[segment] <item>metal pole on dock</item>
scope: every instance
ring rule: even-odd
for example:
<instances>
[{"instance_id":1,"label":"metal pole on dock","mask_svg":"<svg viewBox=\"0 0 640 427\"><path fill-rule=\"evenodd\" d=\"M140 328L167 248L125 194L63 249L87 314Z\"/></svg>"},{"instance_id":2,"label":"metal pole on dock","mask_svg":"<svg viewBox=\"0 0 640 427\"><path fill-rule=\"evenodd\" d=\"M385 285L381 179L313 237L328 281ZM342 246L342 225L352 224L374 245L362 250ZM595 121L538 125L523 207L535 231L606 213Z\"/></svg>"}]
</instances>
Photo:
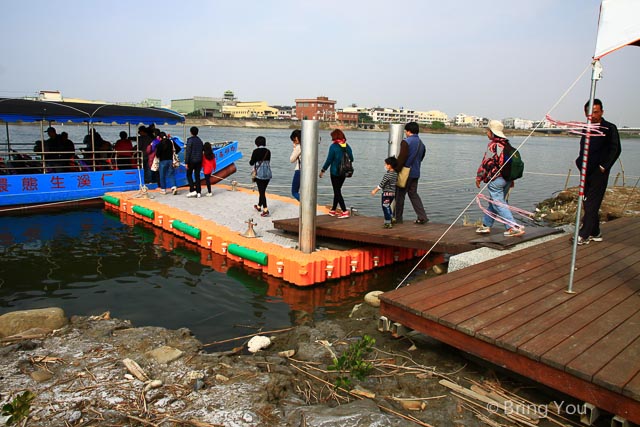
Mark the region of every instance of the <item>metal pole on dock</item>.
<instances>
[{"instance_id":1,"label":"metal pole on dock","mask_svg":"<svg viewBox=\"0 0 640 427\"><path fill-rule=\"evenodd\" d=\"M573 235L572 252L569 276L569 281L566 293L574 293L573 286L579 232L581 215L582 201L584 196L584 192L586 177L586 170L589 152L590 136L591 130L587 125L581 168L576 214L574 236ZM599 60L595 60L592 65L592 78L589 101L587 109L588 116L587 123L590 126L593 109L597 81L601 79L602 67Z\"/></svg>"},{"instance_id":2,"label":"metal pole on dock","mask_svg":"<svg viewBox=\"0 0 640 427\"><path fill-rule=\"evenodd\" d=\"M388 157L395 156L396 158L399 154L401 142L403 140L404 132L404 124L391 124L389 128L389 140Z\"/></svg>"},{"instance_id":3,"label":"metal pole on dock","mask_svg":"<svg viewBox=\"0 0 640 427\"><path fill-rule=\"evenodd\" d=\"M300 196L299 244L300 250L304 253L310 254L315 250L316 242L316 217L317 195L318 166L319 124L319 120L302 120L302 126L301 149L302 147L301 158L300 173L301 177Z\"/></svg>"}]
</instances>

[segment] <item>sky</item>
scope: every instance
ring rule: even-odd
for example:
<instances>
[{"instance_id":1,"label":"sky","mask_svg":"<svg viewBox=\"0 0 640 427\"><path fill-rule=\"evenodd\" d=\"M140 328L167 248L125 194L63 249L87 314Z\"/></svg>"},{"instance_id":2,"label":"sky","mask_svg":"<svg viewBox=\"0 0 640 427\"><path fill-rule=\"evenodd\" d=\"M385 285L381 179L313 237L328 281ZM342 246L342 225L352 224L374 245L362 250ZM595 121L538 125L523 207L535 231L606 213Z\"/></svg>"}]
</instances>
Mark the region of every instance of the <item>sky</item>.
<instances>
[{"instance_id":1,"label":"sky","mask_svg":"<svg viewBox=\"0 0 640 427\"><path fill-rule=\"evenodd\" d=\"M270 105L295 105L295 99L325 96L337 101L338 109L349 106L403 108L423 111L440 110L452 117L459 113L497 119L513 117L537 120L548 114L559 121L585 120L581 109L589 97L591 73L590 66L596 39L600 0L459 0L455 1L411 0L324 0L319 2L292 0L246 0L242 1L186 0L180 2L136 0L89 1L85 0L5 0L0 17L0 97L30 96L41 90L60 90L65 97L120 102L159 98L168 105L170 100L198 96L222 97L224 90L232 90L240 101L265 101ZM604 70L595 95L603 101L606 118L619 126L640 127L640 87L636 77L640 68L640 47L626 47L601 59Z\"/></svg>"}]
</instances>

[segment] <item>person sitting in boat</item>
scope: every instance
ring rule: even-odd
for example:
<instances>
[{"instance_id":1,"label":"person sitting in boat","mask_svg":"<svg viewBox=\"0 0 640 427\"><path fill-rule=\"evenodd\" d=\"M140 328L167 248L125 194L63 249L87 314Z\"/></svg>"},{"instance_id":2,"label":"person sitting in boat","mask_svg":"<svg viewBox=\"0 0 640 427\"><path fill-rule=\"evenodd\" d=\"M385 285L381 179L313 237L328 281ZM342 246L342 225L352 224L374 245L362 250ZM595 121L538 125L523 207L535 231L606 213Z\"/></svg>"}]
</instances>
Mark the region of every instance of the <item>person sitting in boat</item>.
<instances>
[{"instance_id":1,"label":"person sitting in boat","mask_svg":"<svg viewBox=\"0 0 640 427\"><path fill-rule=\"evenodd\" d=\"M104 140L99 133L93 127L88 135L84 136L83 143L85 144L84 153L84 159L91 168L100 169L110 169L111 158L113 149L108 141Z\"/></svg>"},{"instance_id":2,"label":"person sitting in boat","mask_svg":"<svg viewBox=\"0 0 640 427\"><path fill-rule=\"evenodd\" d=\"M115 157L117 169L132 169L135 165L133 157L133 146L132 142L129 138L127 132L122 131L119 133L120 139L114 144Z\"/></svg>"},{"instance_id":3,"label":"person sitting in boat","mask_svg":"<svg viewBox=\"0 0 640 427\"><path fill-rule=\"evenodd\" d=\"M75 162L75 147L73 142L69 139L67 131L60 134L59 146L60 154L59 153L60 163L60 168L62 172L74 171L78 169Z\"/></svg>"},{"instance_id":4,"label":"person sitting in boat","mask_svg":"<svg viewBox=\"0 0 640 427\"><path fill-rule=\"evenodd\" d=\"M44 151L43 158L44 156L46 170L49 172L58 172L62 171L61 169L60 154L61 150L60 143L60 137L57 133L56 129L50 126L46 131L49 138L44 141L43 151Z\"/></svg>"}]
</instances>

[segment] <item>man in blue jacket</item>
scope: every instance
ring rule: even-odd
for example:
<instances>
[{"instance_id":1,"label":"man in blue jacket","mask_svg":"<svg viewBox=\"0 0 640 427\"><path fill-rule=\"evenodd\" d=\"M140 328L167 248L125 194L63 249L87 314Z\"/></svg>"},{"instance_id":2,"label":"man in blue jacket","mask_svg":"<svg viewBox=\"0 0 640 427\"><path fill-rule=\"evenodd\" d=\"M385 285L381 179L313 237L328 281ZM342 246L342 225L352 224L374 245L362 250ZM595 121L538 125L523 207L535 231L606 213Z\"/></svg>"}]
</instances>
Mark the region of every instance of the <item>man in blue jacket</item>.
<instances>
[{"instance_id":1,"label":"man in blue jacket","mask_svg":"<svg viewBox=\"0 0 640 427\"><path fill-rule=\"evenodd\" d=\"M403 167L410 167L409 177L404 188L397 186L396 193L395 223L402 223L405 197L407 194L417 217L415 224L426 224L429 220L426 213L421 199L418 193L418 183L420 176L420 167L426 153L426 148L419 137L419 125L415 122L410 122L405 125L405 138L401 143L396 170L399 174Z\"/></svg>"},{"instance_id":2,"label":"man in blue jacket","mask_svg":"<svg viewBox=\"0 0 640 427\"><path fill-rule=\"evenodd\" d=\"M603 119L603 111L602 102L598 99L594 99L590 123L599 123L599 128L603 135L590 136L590 141L587 162L583 204L585 208L577 244L582 245L587 244L591 241L599 242L603 240L599 225L599 211L608 183L610 171L621 153L621 146L617 126ZM585 144L585 136L582 136L580 144L580 154L575 163L580 171L582 166ZM589 103L587 102L584 107L587 117Z\"/></svg>"}]
</instances>

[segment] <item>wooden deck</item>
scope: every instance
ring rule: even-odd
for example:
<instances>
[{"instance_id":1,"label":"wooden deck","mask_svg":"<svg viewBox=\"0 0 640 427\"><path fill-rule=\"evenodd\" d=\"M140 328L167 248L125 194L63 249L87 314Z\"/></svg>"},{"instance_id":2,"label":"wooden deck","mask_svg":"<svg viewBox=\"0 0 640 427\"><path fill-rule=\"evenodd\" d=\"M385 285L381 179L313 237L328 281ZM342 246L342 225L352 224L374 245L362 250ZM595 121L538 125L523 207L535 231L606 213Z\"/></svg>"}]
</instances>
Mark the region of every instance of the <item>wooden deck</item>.
<instances>
[{"instance_id":1,"label":"wooden deck","mask_svg":"<svg viewBox=\"0 0 640 427\"><path fill-rule=\"evenodd\" d=\"M327 215L316 216L316 236L380 245L429 250L450 225L433 223L419 225L409 221L395 226L391 229L382 228L383 221L381 217L355 216L348 219L340 219ZM482 246L503 249L509 248L519 243L558 232L554 228L540 227L527 227L525 236L517 237L503 237L501 228L495 227L494 233L488 236L477 235L474 227L455 225L434 248L434 252L439 253L457 254L476 249ZM299 233L299 218L273 220L274 228L293 233Z\"/></svg>"},{"instance_id":2,"label":"wooden deck","mask_svg":"<svg viewBox=\"0 0 640 427\"><path fill-rule=\"evenodd\" d=\"M605 240L578 247L574 286L575 295L567 292L572 246L568 238L563 237L445 275L430 279L381 295L381 314L387 318L467 352L636 423L640 422L640 218L625 218L609 222L602 227Z\"/></svg>"}]
</instances>

